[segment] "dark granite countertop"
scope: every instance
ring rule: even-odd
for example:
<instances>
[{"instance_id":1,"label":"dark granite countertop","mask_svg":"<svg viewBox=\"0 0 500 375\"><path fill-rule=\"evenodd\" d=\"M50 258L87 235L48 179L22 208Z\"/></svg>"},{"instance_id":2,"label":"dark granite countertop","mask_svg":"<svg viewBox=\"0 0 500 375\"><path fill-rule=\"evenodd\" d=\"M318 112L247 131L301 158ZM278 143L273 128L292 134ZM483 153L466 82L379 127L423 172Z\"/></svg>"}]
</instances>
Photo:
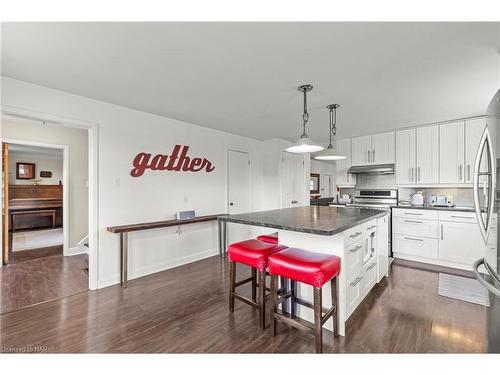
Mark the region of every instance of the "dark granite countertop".
<instances>
[{"instance_id":1,"label":"dark granite countertop","mask_svg":"<svg viewBox=\"0 0 500 375\"><path fill-rule=\"evenodd\" d=\"M373 219L385 216L389 212L377 210L339 207L317 206L303 206L297 207L265 211L223 216L218 217L220 220L229 222L287 230L320 235L331 236L339 233Z\"/></svg>"}]
</instances>

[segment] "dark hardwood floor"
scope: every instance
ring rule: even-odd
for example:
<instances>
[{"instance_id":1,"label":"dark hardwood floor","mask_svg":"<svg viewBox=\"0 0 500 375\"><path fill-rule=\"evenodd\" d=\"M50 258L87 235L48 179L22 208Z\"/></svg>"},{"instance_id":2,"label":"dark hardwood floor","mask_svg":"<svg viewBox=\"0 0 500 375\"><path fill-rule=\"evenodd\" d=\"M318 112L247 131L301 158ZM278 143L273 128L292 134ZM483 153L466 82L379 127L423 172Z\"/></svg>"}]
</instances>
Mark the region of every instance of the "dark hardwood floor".
<instances>
[{"instance_id":1,"label":"dark hardwood floor","mask_svg":"<svg viewBox=\"0 0 500 375\"><path fill-rule=\"evenodd\" d=\"M63 255L63 246L61 245L59 246L53 246L41 248L34 249L30 250L14 251L10 253L10 265L30 260L39 259L48 257L56 255Z\"/></svg>"},{"instance_id":2,"label":"dark hardwood floor","mask_svg":"<svg viewBox=\"0 0 500 375\"><path fill-rule=\"evenodd\" d=\"M167 353L312 353L315 349L312 335L278 323L278 335L273 339L269 329L262 331L258 329L258 312L245 304L236 301L234 316L229 313L227 300L228 264L217 256L131 281L127 289L114 286L100 290L83 292L1 315L0 320L0 347L7 349L38 346L50 352ZM471 353L484 352L486 348L485 326L485 307L442 297L437 294L438 273L393 263L390 278L383 280L369 295L349 320L346 337L337 339L332 346L332 334L324 334L324 352L336 353ZM238 270L238 279L246 274Z\"/></svg>"},{"instance_id":3,"label":"dark hardwood floor","mask_svg":"<svg viewBox=\"0 0 500 375\"><path fill-rule=\"evenodd\" d=\"M57 247L13 252L15 261L8 265L0 268L0 314L3 314L55 299L69 296L73 294L88 290L88 276L83 270L88 264L87 255L78 255L66 257L62 256L62 247Z\"/></svg>"}]
</instances>

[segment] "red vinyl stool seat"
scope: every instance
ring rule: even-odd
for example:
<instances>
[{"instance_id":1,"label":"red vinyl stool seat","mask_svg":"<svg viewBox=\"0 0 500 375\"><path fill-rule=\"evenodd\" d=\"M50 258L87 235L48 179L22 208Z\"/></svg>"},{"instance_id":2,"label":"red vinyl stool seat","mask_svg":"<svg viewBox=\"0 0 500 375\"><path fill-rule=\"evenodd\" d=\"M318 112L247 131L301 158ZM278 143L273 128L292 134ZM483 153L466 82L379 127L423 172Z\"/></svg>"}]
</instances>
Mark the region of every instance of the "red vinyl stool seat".
<instances>
[{"instance_id":1,"label":"red vinyl stool seat","mask_svg":"<svg viewBox=\"0 0 500 375\"><path fill-rule=\"evenodd\" d=\"M277 232L275 233L267 234L258 236L257 239L258 240L265 242L274 244L278 244L278 234Z\"/></svg>"},{"instance_id":2,"label":"red vinyl stool seat","mask_svg":"<svg viewBox=\"0 0 500 375\"><path fill-rule=\"evenodd\" d=\"M228 249L228 257L230 264L229 306L230 312L234 312L234 300L237 299L259 309L259 326L265 329L265 300L266 284L265 279L269 256L287 248L288 247L279 244L269 243L255 239L250 239L240 242L231 244ZM252 271L252 277L236 282L236 262L251 267ZM252 282L252 299L243 296L235 291L238 286L248 283ZM257 290L258 286L258 299L256 298ZM258 281L257 278L257 270L258 272Z\"/></svg>"},{"instance_id":3,"label":"red vinyl stool seat","mask_svg":"<svg viewBox=\"0 0 500 375\"><path fill-rule=\"evenodd\" d=\"M300 325L315 331L316 352L322 353L322 325L332 316L334 337L338 336L337 327L337 276L340 272L340 258L333 255L312 252L296 248L287 248L268 257L268 266L271 277L271 319L272 335L276 335L276 319L294 326ZM300 322L295 316L296 304L314 308L314 329ZM299 299L296 295L296 282L299 282L313 286L314 301L312 305L306 301ZM332 307L323 314L322 297L322 288L329 280L331 288ZM290 279L292 283L291 291L278 298L277 281L278 276ZM277 311L277 305L287 298L291 298L291 315Z\"/></svg>"}]
</instances>

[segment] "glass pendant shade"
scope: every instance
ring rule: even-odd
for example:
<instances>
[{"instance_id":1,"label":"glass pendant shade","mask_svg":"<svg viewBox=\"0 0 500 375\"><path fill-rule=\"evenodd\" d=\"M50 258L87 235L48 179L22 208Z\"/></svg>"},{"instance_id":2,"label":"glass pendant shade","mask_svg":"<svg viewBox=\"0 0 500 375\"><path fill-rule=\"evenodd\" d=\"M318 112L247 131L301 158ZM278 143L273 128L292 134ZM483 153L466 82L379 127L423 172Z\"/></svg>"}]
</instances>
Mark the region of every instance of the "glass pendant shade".
<instances>
[{"instance_id":1,"label":"glass pendant shade","mask_svg":"<svg viewBox=\"0 0 500 375\"><path fill-rule=\"evenodd\" d=\"M339 160L346 159L346 156L340 155L334 147L330 144L327 149L325 149L317 153L314 157L314 159L321 160Z\"/></svg>"},{"instance_id":2,"label":"glass pendant shade","mask_svg":"<svg viewBox=\"0 0 500 375\"><path fill-rule=\"evenodd\" d=\"M287 148L286 149L287 152L294 153L312 153L320 151L324 149L324 147L320 145L314 143L307 135L308 134L303 133L299 139L291 146Z\"/></svg>"}]
</instances>

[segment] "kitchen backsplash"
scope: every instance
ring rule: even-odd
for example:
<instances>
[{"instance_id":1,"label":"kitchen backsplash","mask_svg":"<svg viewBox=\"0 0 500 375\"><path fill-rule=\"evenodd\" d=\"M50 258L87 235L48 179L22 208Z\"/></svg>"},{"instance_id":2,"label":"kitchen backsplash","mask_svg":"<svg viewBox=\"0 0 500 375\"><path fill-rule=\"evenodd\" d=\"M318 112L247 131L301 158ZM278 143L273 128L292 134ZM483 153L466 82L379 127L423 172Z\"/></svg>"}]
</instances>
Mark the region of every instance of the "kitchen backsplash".
<instances>
[{"instance_id":1,"label":"kitchen backsplash","mask_svg":"<svg viewBox=\"0 0 500 375\"><path fill-rule=\"evenodd\" d=\"M398 200L410 200L410 194L411 194L417 191L422 191L427 202L430 200L431 194L440 195L451 195L454 197L456 206L473 206L474 204L473 192L472 188L423 188L398 188ZM395 175L358 175L358 183L356 188L341 188L341 194L349 194L353 196L356 189L394 189L396 185L395 180Z\"/></svg>"}]
</instances>

